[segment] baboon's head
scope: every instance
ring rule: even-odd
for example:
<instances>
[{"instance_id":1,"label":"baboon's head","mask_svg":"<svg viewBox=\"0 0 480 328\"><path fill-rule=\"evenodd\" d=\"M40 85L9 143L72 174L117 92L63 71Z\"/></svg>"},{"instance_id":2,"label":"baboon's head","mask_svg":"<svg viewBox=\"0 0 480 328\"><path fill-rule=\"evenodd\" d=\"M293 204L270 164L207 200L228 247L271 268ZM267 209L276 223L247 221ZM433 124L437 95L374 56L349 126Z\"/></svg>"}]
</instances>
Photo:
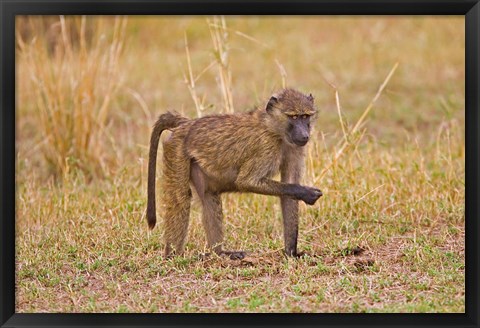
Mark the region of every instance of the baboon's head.
<instances>
[{"instance_id":1,"label":"baboon's head","mask_svg":"<svg viewBox=\"0 0 480 328\"><path fill-rule=\"evenodd\" d=\"M266 108L268 114L270 126L274 127L275 132L282 136L287 143L293 144L299 146L304 146L308 141L310 137L310 125L316 113L313 96L311 94L307 96L300 92L292 89L285 89L278 94L272 96L268 102Z\"/></svg>"}]
</instances>

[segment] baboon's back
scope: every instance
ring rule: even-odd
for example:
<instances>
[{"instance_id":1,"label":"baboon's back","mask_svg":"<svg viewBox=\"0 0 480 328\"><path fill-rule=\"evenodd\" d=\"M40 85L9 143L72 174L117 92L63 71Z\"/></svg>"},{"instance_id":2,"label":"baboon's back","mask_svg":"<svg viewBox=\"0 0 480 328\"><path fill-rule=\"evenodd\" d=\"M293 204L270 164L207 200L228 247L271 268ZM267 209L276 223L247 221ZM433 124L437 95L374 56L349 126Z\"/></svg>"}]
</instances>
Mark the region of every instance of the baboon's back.
<instances>
[{"instance_id":1,"label":"baboon's back","mask_svg":"<svg viewBox=\"0 0 480 328\"><path fill-rule=\"evenodd\" d=\"M211 116L198 119L192 125L185 141L186 149L191 158L195 160L207 175L228 181L234 181L240 169L247 161L255 159L261 166L265 163L270 165L279 161L281 141L277 136L267 130L263 124L261 115L255 115L251 113L243 113L241 114Z\"/></svg>"}]
</instances>

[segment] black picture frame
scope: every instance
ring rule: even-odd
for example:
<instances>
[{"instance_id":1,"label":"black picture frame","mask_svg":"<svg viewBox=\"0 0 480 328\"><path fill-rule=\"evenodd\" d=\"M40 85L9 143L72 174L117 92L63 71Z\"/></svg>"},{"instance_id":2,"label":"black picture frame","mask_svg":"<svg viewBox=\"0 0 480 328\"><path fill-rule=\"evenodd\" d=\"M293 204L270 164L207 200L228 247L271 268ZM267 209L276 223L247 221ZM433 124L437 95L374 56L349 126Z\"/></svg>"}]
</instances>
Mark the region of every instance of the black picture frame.
<instances>
[{"instance_id":1,"label":"black picture frame","mask_svg":"<svg viewBox=\"0 0 480 328\"><path fill-rule=\"evenodd\" d=\"M268 326L333 326L337 327L358 326L386 326L479 327L479 290L478 278L480 270L479 241L479 160L479 59L480 5L477 0L420 0L398 0L394 1L380 0L304 0L300 1L284 0L273 3L262 0L225 1L215 0L145 0L141 1L125 0L108 1L52 0L0 0L1 42L1 81L0 96L1 102L0 157L0 230L1 236L0 257L0 327L29 327L50 326L55 327L82 326L163 326L249 326L253 327ZM465 15L466 55L465 61L466 83L465 93L466 107L465 131L466 135L466 202L465 206L466 226L465 254L466 268L466 305L464 314L15 314L15 251L14 247L15 217L15 15L80 15L85 14L107 15L116 14L142 15L203 14L280 15L347 15Z\"/></svg>"}]
</instances>

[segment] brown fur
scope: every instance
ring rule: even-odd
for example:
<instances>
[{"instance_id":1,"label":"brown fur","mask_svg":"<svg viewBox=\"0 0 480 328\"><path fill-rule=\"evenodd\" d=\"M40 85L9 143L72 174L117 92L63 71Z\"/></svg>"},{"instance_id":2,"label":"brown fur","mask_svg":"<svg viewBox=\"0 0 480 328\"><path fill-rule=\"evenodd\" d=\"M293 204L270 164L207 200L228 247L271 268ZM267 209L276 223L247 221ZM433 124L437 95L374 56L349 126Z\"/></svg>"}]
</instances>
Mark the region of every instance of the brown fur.
<instances>
[{"instance_id":1,"label":"brown fur","mask_svg":"<svg viewBox=\"0 0 480 328\"><path fill-rule=\"evenodd\" d=\"M272 97L265 108L260 108L252 112L227 115L215 115L192 120L170 113L162 114L154 126L151 138L149 164L147 217L150 229L155 225L155 181L156 151L161 132L165 129L172 129L172 135L163 142L164 152L164 188L163 203L165 211L165 255L181 254L184 248L188 227L191 197L190 182L194 187L203 205L203 221L209 246L218 254L227 253L233 258L243 258L244 252L227 252L222 249L223 235L223 218L221 200L221 194L225 192L251 192L268 195L280 196L284 221L285 252L292 256L297 256L298 212L298 200L302 200L311 205L322 195L319 189L299 185L303 170L304 148L294 143L303 136L307 141L310 127L300 127L299 137L290 132L297 121L297 117L311 117L316 113L312 97L291 89L287 89ZM270 178L281 171L281 183Z\"/></svg>"}]
</instances>

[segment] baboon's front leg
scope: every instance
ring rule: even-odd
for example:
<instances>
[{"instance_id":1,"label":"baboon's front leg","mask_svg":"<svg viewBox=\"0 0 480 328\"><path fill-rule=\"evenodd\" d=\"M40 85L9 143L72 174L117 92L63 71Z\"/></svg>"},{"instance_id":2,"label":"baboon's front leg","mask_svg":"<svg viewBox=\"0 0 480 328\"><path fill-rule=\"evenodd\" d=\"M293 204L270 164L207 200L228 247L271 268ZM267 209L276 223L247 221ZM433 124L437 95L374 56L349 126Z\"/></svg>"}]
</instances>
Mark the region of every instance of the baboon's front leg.
<instances>
[{"instance_id":1,"label":"baboon's front leg","mask_svg":"<svg viewBox=\"0 0 480 328\"><path fill-rule=\"evenodd\" d=\"M244 192L250 192L267 195L287 197L297 200L301 200L310 205L313 205L323 193L318 189L313 187L303 186L295 182L291 183L290 179L282 180L282 182L275 181L266 177L268 174L268 166L256 166L256 161L251 161L246 163L241 167L235 183L239 191ZM292 163L287 165L297 166L301 164L295 162L303 161L303 157L295 158L289 153L283 160L284 164L289 162L291 157ZM288 168L280 168L285 172L289 170ZM292 153L296 153L294 149ZM259 158L259 162L263 161Z\"/></svg>"},{"instance_id":2,"label":"baboon's front leg","mask_svg":"<svg viewBox=\"0 0 480 328\"><path fill-rule=\"evenodd\" d=\"M283 221L285 251L286 255L296 257L300 255L297 251L297 247L299 216L299 201L285 196L280 196ZM290 183L299 184L303 171L303 151L299 149L296 153L292 151L284 154L282 164L280 169L281 171L281 181L284 183Z\"/></svg>"},{"instance_id":3,"label":"baboon's front leg","mask_svg":"<svg viewBox=\"0 0 480 328\"><path fill-rule=\"evenodd\" d=\"M243 180L240 176L237 180L236 184L239 191L250 192L267 195L287 197L297 200L301 200L309 205L313 205L323 193L318 188L303 186L295 183L287 183L275 181L267 178L262 178L258 180L253 179L247 180L248 179Z\"/></svg>"},{"instance_id":4,"label":"baboon's front leg","mask_svg":"<svg viewBox=\"0 0 480 328\"><path fill-rule=\"evenodd\" d=\"M297 250L298 228L299 221L298 220L298 201L287 197L281 196L281 204L283 220L284 234L284 239L285 251L286 255L291 256L297 256L298 254Z\"/></svg>"}]
</instances>

